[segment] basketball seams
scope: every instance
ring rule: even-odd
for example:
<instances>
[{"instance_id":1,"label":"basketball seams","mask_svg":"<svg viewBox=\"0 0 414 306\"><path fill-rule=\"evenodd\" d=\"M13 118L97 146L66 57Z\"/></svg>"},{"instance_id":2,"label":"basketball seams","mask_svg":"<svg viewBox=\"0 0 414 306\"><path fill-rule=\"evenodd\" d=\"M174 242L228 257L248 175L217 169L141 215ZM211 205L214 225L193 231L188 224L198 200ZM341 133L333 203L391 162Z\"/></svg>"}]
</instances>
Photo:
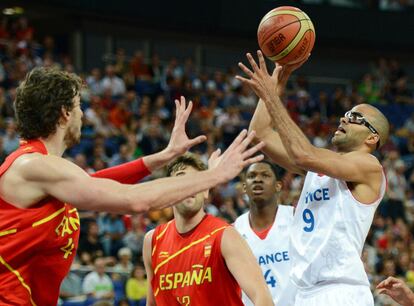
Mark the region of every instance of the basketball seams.
<instances>
[{"instance_id":1,"label":"basketball seams","mask_svg":"<svg viewBox=\"0 0 414 306\"><path fill-rule=\"evenodd\" d=\"M273 61L277 61L282 59L288 55L289 55L292 50L296 47L306 34L308 31L314 32L313 27L310 27L308 21L312 22L311 21L307 19L305 19L300 21L302 26L302 22L307 22L308 26L307 27L303 26L294 38L287 47L276 55L268 58L272 60Z\"/></svg>"},{"instance_id":2,"label":"basketball seams","mask_svg":"<svg viewBox=\"0 0 414 306\"><path fill-rule=\"evenodd\" d=\"M300 22L303 20L296 20L294 21L289 23L280 28L276 31L270 32L270 34L266 36L269 36L265 38L262 38L261 41L263 41L263 45L266 44L266 43L270 37L271 37L276 33L280 31L286 27L293 24L298 22L300 23L299 28L294 38L299 34L302 27L302 23Z\"/></svg>"}]
</instances>

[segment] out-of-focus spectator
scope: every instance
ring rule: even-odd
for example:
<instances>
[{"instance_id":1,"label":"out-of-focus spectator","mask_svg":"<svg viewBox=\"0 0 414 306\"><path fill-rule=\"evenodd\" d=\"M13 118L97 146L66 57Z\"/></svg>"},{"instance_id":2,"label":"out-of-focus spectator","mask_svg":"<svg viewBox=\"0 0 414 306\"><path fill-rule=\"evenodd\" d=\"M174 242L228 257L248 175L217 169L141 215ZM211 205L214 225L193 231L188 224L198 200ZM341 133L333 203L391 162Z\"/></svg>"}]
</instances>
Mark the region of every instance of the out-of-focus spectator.
<instances>
[{"instance_id":1,"label":"out-of-focus spectator","mask_svg":"<svg viewBox=\"0 0 414 306\"><path fill-rule=\"evenodd\" d=\"M119 215L114 213L111 213L102 215L98 218L98 224L101 238L101 242L104 248L105 256L116 256L119 249L123 247L122 237L125 233L125 227L123 222Z\"/></svg>"},{"instance_id":2,"label":"out-of-focus spectator","mask_svg":"<svg viewBox=\"0 0 414 306\"><path fill-rule=\"evenodd\" d=\"M126 91L126 89L124 81L115 74L115 69L113 65L107 65L105 71L105 76L101 81L101 86L104 91L109 90L112 96L119 96L123 95Z\"/></svg>"},{"instance_id":3,"label":"out-of-focus spectator","mask_svg":"<svg viewBox=\"0 0 414 306\"><path fill-rule=\"evenodd\" d=\"M132 252L129 248L125 247L122 248L118 250L118 256L119 262L115 265L114 270L114 272L122 274L130 274L133 268L133 265L131 261L132 259Z\"/></svg>"},{"instance_id":4,"label":"out-of-focus spectator","mask_svg":"<svg viewBox=\"0 0 414 306\"><path fill-rule=\"evenodd\" d=\"M106 300L113 301L114 293L112 281L110 277L105 273L105 261L101 258L97 258L94 263L95 271L91 272L85 276L83 283L83 290L85 294L92 298L99 300Z\"/></svg>"},{"instance_id":5,"label":"out-of-focus spectator","mask_svg":"<svg viewBox=\"0 0 414 306\"><path fill-rule=\"evenodd\" d=\"M141 263L140 265L135 266L126 284L126 295L129 300L135 303L139 303L136 305L145 305L145 301L148 287L147 280L145 276L145 270Z\"/></svg>"},{"instance_id":6,"label":"out-of-focus spectator","mask_svg":"<svg viewBox=\"0 0 414 306\"><path fill-rule=\"evenodd\" d=\"M9 154L18 148L19 144L19 138L16 129L16 125L14 121L15 120L10 119L7 123L6 132L3 138L3 147L4 151L7 155Z\"/></svg>"}]
</instances>

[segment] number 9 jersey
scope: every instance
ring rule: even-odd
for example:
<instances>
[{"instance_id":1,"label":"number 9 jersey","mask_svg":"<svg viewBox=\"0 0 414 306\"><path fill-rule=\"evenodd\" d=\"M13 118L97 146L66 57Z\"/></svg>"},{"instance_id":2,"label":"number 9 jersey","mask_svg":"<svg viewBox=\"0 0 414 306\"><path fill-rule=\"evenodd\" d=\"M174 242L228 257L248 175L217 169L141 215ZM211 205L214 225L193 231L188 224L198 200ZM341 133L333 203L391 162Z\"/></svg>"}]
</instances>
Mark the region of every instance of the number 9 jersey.
<instances>
[{"instance_id":1,"label":"number 9 jersey","mask_svg":"<svg viewBox=\"0 0 414 306\"><path fill-rule=\"evenodd\" d=\"M363 246L374 216L375 211L384 195L386 187L386 179L384 174L379 197L372 204L363 204L354 198L346 182L309 171L306 176L302 192L296 208L291 235L291 254L292 262L291 279L297 286L299 290L313 288L333 284L344 284L370 286L361 259Z\"/></svg>"}]
</instances>

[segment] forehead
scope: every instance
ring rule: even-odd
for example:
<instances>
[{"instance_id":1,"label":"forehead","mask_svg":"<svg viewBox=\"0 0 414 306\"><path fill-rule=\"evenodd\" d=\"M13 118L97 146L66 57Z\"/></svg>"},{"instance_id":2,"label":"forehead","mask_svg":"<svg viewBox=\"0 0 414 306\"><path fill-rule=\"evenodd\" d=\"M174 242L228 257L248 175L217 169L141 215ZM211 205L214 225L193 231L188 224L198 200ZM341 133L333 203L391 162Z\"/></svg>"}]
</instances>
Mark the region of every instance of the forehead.
<instances>
[{"instance_id":1,"label":"forehead","mask_svg":"<svg viewBox=\"0 0 414 306\"><path fill-rule=\"evenodd\" d=\"M272 169L270 165L265 163L254 163L247 169L247 173L254 172L269 172L273 173Z\"/></svg>"},{"instance_id":2,"label":"forehead","mask_svg":"<svg viewBox=\"0 0 414 306\"><path fill-rule=\"evenodd\" d=\"M171 173L171 176L183 175L185 174L194 172L198 172L199 171L195 168L191 166L187 165L182 165L184 166L181 166L175 171Z\"/></svg>"},{"instance_id":3,"label":"forehead","mask_svg":"<svg viewBox=\"0 0 414 306\"><path fill-rule=\"evenodd\" d=\"M351 111L360 113L361 114L365 117L370 118L374 115L372 111L369 107L362 105L357 105L352 108Z\"/></svg>"}]
</instances>

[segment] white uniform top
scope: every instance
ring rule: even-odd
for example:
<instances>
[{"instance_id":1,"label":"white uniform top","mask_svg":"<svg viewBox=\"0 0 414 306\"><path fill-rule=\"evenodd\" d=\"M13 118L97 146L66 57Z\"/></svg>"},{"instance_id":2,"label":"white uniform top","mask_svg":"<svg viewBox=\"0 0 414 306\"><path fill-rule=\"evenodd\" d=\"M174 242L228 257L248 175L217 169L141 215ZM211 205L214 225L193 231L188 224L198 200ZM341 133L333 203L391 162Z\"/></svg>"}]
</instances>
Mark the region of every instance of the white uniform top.
<instances>
[{"instance_id":1,"label":"white uniform top","mask_svg":"<svg viewBox=\"0 0 414 306\"><path fill-rule=\"evenodd\" d=\"M295 212L293 226L291 233L291 254L292 261L291 278L299 289L309 289L335 283L342 284L363 285L370 286L361 259L363 246L374 216L375 211L384 195L386 187L386 179L384 174L378 199L369 205L361 203L355 199L344 181L308 171L306 176L302 192Z\"/></svg>"},{"instance_id":2,"label":"white uniform top","mask_svg":"<svg viewBox=\"0 0 414 306\"><path fill-rule=\"evenodd\" d=\"M275 220L265 239L260 239L252 229L250 225L249 216L249 211L236 219L234 226L236 229L247 242L256 258L263 272L264 277L273 298L274 304L286 306L293 305L293 300L290 300L294 293L294 287L289 281L290 268L291 264L289 250L289 236L290 230L293 220L293 207L279 204ZM242 298L244 305L254 305L243 291Z\"/></svg>"}]
</instances>

